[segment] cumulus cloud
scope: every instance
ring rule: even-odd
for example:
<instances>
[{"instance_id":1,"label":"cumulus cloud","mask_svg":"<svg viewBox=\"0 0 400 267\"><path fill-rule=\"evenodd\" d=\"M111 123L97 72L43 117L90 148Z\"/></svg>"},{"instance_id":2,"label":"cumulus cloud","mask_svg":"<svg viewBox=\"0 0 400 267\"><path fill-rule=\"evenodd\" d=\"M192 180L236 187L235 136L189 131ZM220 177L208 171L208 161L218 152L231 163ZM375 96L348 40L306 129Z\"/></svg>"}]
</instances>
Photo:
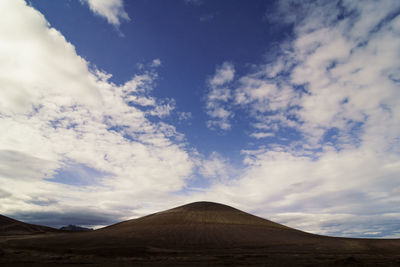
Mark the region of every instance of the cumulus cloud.
<instances>
[{"instance_id":1,"label":"cumulus cloud","mask_svg":"<svg viewBox=\"0 0 400 267\"><path fill-rule=\"evenodd\" d=\"M123 0L81 0L88 4L90 9L94 14L98 15L107 19L107 22L117 27L119 26L122 20L129 21L130 19L124 8Z\"/></svg>"},{"instance_id":2,"label":"cumulus cloud","mask_svg":"<svg viewBox=\"0 0 400 267\"><path fill-rule=\"evenodd\" d=\"M172 126L161 121L149 120L152 115L166 117L174 107L174 100L159 100L150 95L157 75L152 71L134 75L132 79L121 85L117 85L109 81L111 75L93 67L76 53L74 46L66 41L62 34L50 26L41 14L21 0L0 2L0 7L5 13L0 19L0 71L0 129L0 181L1 213L24 219L23 214L59 214L65 211L75 214L86 210L98 219L88 220L99 224L109 222L103 218L111 210L120 210L115 216L117 220L136 215L134 200L149 198L156 202L172 192L180 190L185 184L192 171L193 163L183 141L183 136ZM146 213L148 206L141 206L142 213Z\"/></svg>"}]
</instances>

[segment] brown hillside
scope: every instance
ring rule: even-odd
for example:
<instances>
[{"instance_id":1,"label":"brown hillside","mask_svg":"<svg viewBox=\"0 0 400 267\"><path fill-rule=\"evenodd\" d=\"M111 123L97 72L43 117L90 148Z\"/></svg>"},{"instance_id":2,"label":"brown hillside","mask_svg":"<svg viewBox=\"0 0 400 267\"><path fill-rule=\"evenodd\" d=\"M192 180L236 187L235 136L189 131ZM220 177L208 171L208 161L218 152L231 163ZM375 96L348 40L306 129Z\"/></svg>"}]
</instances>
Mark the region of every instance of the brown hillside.
<instances>
[{"instance_id":1,"label":"brown hillside","mask_svg":"<svg viewBox=\"0 0 400 267\"><path fill-rule=\"evenodd\" d=\"M96 231L92 236L101 235L106 235L119 236L125 239L137 239L149 245L161 245L179 247L195 246L220 247L240 246L244 245L249 246L257 246L265 244L269 244L291 239L309 239L314 237L314 236L252 215L226 205L210 202L196 202L136 219L125 221Z\"/></svg>"},{"instance_id":2,"label":"brown hillside","mask_svg":"<svg viewBox=\"0 0 400 267\"><path fill-rule=\"evenodd\" d=\"M1 215L0 215L0 235L17 235L38 234L49 233L53 232L57 232L57 230L49 227L31 224L26 223Z\"/></svg>"}]
</instances>

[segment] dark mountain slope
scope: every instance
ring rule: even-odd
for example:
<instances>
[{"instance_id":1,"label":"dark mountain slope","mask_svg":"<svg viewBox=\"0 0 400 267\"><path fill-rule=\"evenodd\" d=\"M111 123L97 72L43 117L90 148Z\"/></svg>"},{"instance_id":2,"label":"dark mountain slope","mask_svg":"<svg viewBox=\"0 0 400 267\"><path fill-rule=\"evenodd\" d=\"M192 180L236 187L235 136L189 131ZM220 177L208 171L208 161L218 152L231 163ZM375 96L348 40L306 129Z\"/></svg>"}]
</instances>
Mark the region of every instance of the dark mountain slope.
<instances>
[{"instance_id":1,"label":"dark mountain slope","mask_svg":"<svg viewBox=\"0 0 400 267\"><path fill-rule=\"evenodd\" d=\"M58 230L49 227L31 224L26 223L1 215L0 215L0 235L21 235L38 234L49 233L58 232Z\"/></svg>"},{"instance_id":2,"label":"dark mountain slope","mask_svg":"<svg viewBox=\"0 0 400 267\"><path fill-rule=\"evenodd\" d=\"M196 246L216 247L245 246L259 246L264 244L279 243L283 240L287 241L290 239L311 239L315 238L314 236L249 214L228 206L216 203L208 202L196 202L193 203L150 215L144 217L123 222L98 230L92 235L105 235L120 236L126 239L137 239L149 245L161 245L179 247Z\"/></svg>"},{"instance_id":3,"label":"dark mountain slope","mask_svg":"<svg viewBox=\"0 0 400 267\"><path fill-rule=\"evenodd\" d=\"M267 220L244 212L229 206L217 203L209 202L195 202L189 204L139 218L123 222L107 227L110 229L116 229L135 226L134 225L148 224L157 225L166 225L177 224L181 225L190 224L221 224L228 225L226 224L241 225L252 225L265 226L277 229L291 229L287 227Z\"/></svg>"}]
</instances>

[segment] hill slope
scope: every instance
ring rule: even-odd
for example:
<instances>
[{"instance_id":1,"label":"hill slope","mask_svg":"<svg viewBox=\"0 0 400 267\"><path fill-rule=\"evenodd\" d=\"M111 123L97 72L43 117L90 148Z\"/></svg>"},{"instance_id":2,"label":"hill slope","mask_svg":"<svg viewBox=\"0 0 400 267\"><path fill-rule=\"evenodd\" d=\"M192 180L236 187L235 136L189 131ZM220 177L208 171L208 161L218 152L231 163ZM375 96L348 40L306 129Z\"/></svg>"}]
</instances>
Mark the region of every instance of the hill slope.
<instances>
[{"instance_id":1,"label":"hill slope","mask_svg":"<svg viewBox=\"0 0 400 267\"><path fill-rule=\"evenodd\" d=\"M287 227L264 219L244 212L229 206L217 203L201 201L203 202L196 202L188 204L164 211L156 213L136 219L130 220L107 227L114 230L123 227L130 227L134 225L146 224L159 225L166 225L177 224L181 225L190 224L218 224L249 225L267 226L272 228L285 229L290 229Z\"/></svg>"},{"instance_id":2,"label":"hill slope","mask_svg":"<svg viewBox=\"0 0 400 267\"><path fill-rule=\"evenodd\" d=\"M49 227L31 224L26 223L1 215L0 215L0 235L21 235L36 234L40 234L52 232L57 232L57 230Z\"/></svg>"},{"instance_id":3,"label":"hill slope","mask_svg":"<svg viewBox=\"0 0 400 267\"><path fill-rule=\"evenodd\" d=\"M209 248L213 247L250 246L257 246L279 242L283 240L296 239L307 239L314 238L314 236L261 218L244 212L228 206L211 202L197 202L153 214L136 219L125 221L99 230L92 236L99 235L120 236L126 239L135 239L140 240L143 244L172 247L190 247L204 246Z\"/></svg>"}]
</instances>

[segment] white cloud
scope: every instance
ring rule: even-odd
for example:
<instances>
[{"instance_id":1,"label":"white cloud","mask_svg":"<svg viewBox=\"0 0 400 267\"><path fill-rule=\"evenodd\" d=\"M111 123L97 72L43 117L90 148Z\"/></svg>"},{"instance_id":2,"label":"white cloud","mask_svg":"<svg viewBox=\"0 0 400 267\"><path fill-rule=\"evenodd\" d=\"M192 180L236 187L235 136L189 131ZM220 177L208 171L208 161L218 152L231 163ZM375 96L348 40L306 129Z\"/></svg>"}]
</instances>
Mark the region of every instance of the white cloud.
<instances>
[{"instance_id":1,"label":"white cloud","mask_svg":"<svg viewBox=\"0 0 400 267\"><path fill-rule=\"evenodd\" d=\"M161 64L161 60L159 59L154 59L151 64L151 67L159 67Z\"/></svg>"},{"instance_id":2,"label":"white cloud","mask_svg":"<svg viewBox=\"0 0 400 267\"><path fill-rule=\"evenodd\" d=\"M157 105L154 109L149 112L150 115L155 116L162 118L166 116L169 116L171 113L175 108L175 102L174 100L170 100L163 103L161 103Z\"/></svg>"},{"instance_id":3,"label":"white cloud","mask_svg":"<svg viewBox=\"0 0 400 267\"><path fill-rule=\"evenodd\" d=\"M192 172L193 163L183 141L184 137L174 127L163 122L153 122L148 119L148 115L167 116L174 107L174 100L158 100L150 95L156 75L152 71L136 76L120 86L109 81L111 75L98 70L91 71L90 64L77 54L73 45L67 42L60 32L50 27L43 16L23 1L0 1L0 7L4 14L0 19L0 71L0 129L0 187L5 196L0 203L0 214L57 213L64 211L73 213L79 210L95 210L116 216L120 219L135 215L131 203L132 199L151 199L159 203L165 203L166 196L181 189ZM66 171L73 172L79 181L66 178L62 181L57 177ZM83 171L90 171L90 184L83 181L88 177Z\"/></svg>"},{"instance_id":4,"label":"white cloud","mask_svg":"<svg viewBox=\"0 0 400 267\"><path fill-rule=\"evenodd\" d=\"M224 62L219 68L217 68L215 75L209 80L210 86L213 87L223 86L223 85L232 81L234 77L235 70L233 64L228 62Z\"/></svg>"},{"instance_id":5,"label":"white cloud","mask_svg":"<svg viewBox=\"0 0 400 267\"><path fill-rule=\"evenodd\" d=\"M21 10L14 4L2 2L3 10L10 10L10 12L4 13L0 20L0 30L3 37L0 41L0 45L2 53L0 66L2 86L0 102L0 109L8 115L20 113L26 114L32 111L32 104L37 105L44 96L44 92L52 97L52 101L56 104L63 105L71 104L76 101L81 104L94 105L101 105L101 96L96 88L96 78L88 70L87 62L80 57L76 55L75 49L71 44L67 43L64 37L56 30L49 27L41 14L29 8ZM56 96L65 91L69 92L66 97L60 98ZM24 17L30 18L30 22L24 21ZM25 42L20 42L23 37Z\"/></svg>"},{"instance_id":6,"label":"white cloud","mask_svg":"<svg viewBox=\"0 0 400 267\"><path fill-rule=\"evenodd\" d=\"M255 132L250 135L250 136L255 138L258 139L270 137L274 137L275 135L274 133L268 132Z\"/></svg>"},{"instance_id":7,"label":"white cloud","mask_svg":"<svg viewBox=\"0 0 400 267\"><path fill-rule=\"evenodd\" d=\"M218 180L223 182L230 178L233 167L229 164L227 159L223 158L220 154L214 151L210 154L209 158L202 161L200 165L200 168L199 173L204 177Z\"/></svg>"},{"instance_id":8,"label":"white cloud","mask_svg":"<svg viewBox=\"0 0 400 267\"><path fill-rule=\"evenodd\" d=\"M181 121L187 121L191 119L192 117L192 113L190 112L178 112L178 120Z\"/></svg>"},{"instance_id":9,"label":"white cloud","mask_svg":"<svg viewBox=\"0 0 400 267\"><path fill-rule=\"evenodd\" d=\"M84 1L88 4L91 11L97 15L98 15L107 19L108 23L118 27L120 25L121 21L122 20L129 21L130 19L128 15L124 9L123 0L82 0Z\"/></svg>"},{"instance_id":10,"label":"white cloud","mask_svg":"<svg viewBox=\"0 0 400 267\"><path fill-rule=\"evenodd\" d=\"M231 128L230 118L232 118L233 114L226 105L232 99L232 93L230 89L226 87L234 78L234 74L235 72L233 64L228 62L224 62L221 66L217 68L215 73L213 77L208 80L209 91L207 95L206 102L206 108L207 114L212 118L207 122L207 126L211 129L215 129L228 130Z\"/></svg>"},{"instance_id":11,"label":"white cloud","mask_svg":"<svg viewBox=\"0 0 400 267\"><path fill-rule=\"evenodd\" d=\"M152 97L141 96L135 95L130 95L125 98L125 100L128 102L142 106L155 106L156 104L155 99Z\"/></svg>"},{"instance_id":12,"label":"white cloud","mask_svg":"<svg viewBox=\"0 0 400 267\"><path fill-rule=\"evenodd\" d=\"M230 123L230 122L223 120L208 120L206 123L206 124L208 128L213 130L218 129L225 130L230 130L232 126Z\"/></svg>"}]
</instances>

